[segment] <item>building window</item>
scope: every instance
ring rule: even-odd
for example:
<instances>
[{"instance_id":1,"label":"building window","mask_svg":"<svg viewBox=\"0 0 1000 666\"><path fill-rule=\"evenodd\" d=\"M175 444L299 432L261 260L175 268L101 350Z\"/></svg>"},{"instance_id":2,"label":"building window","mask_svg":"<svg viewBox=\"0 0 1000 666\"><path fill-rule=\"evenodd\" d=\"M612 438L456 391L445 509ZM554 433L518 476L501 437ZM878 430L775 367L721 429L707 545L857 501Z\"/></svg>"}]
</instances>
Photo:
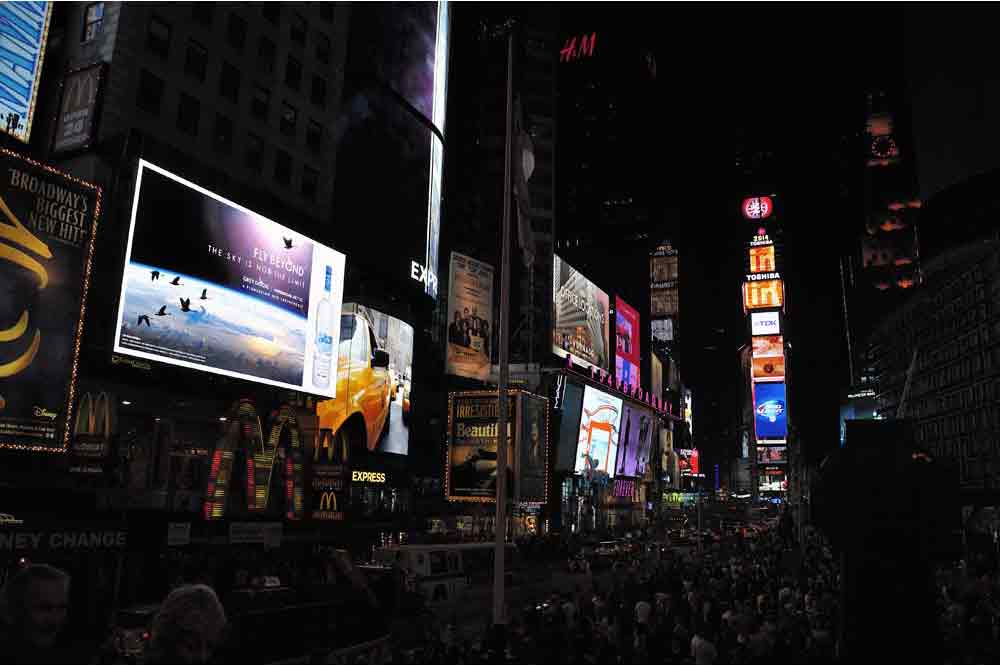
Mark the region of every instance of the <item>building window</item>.
<instances>
[{"instance_id":1,"label":"building window","mask_svg":"<svg viewBox=\"0 0 1000 666\"><path fill-rule=\"evenodd\" d=\"M219 87L220 95L235 103L238 101L241 76L239 70L228 62L223 62L220 75Z\"/></svg>"},{"instance_id":2,"label":"building window","mask_svg":"<svg viewBox=\"0 0 1000 666\"><path fill-rule=\"evenodd\" d=\"M319 10L320 17L327 22L332 22L334 13L334 7L332 2L321 2Z\"/></svg>"},{"instance_id":3,"label":"building window","mask_svg":"<svg viewBox=\"0 0 1000 666\"><path fill-rule=\"evenodd\" d=\"M290 37L292 41L301 45L305 45L307 25L305 20L299 13L293 13L290 23Z\"/></svg>"},{"instance_id":4,"label":"building window","mask_svg":"<svg viewBox=\"0 0 1000 666\"><path fill-rule=\"evenodd\" d=\"M270 91L262 86L255 86L251 103L251 111L253 116L266 122L270 98Z\"/></svg>"},{"instance_id":5,"label":"building window","mask_svg":"<svg viewBox=\"0 0 1000 666\"><path fill-rule=\"evenodd\" d=\"M289 154L282 150L276 150L275 157L274 178L276 182L282 185L289 185L291 178L291 158Z\"/></svg>"},{"instance_id":6,"label":"building window","mask_svg":"<svg viewBox=\"0 0 1000 666\"><path fill-rule=\"evenodd\" d=\"M327 91L327 84L326 79L315 75L312 79L311 98L312 103L322 108L325 106Z\"/></svg>"},{"instance_id":7,"label":"building window","mask_svg":"<svg viewBox=\"0 0 1000 666\"><path fill-rule=\"evenodd\" d=\"M146 46L148 50L164 58L166 57L169 51L171 35L171 26L163 20L156 16L152 16L148 24Z\"/></svg>"},{"instance_id":8,"label":"building window","mask_svg":"<svg viewBox=\"0 0 1000 666\"><path fill-rule=\"evenodd\" d=\"M301 186L301 193L304 198L311 201L315 201L318 187L318 179L319 175L317 171L309 167L304 167Z\"/></svg>"},{"instance_id":9,"label":"building window","mask_svg":"<svg viewBox=\"0 0 1000 666\"><path fill-rule=\"evenodd\" d=\"M81 41L85 43L91 41L101 33L103 21L104 8L105 2L99 2L95 3L91 3L86 6L84 17L84 23Z\"/></svg>"},{"instance_id":10,"label":"building window","mask_svg":"<svg viewBox=\"0 0 1000 666\"><path fill-rule=\"evenodd\" d=\"M185 133L197 136L200 112L200 104L197 99L185 93L181 93L179 98L176 123L179 130Z\"/></svg>"},{"instance_id":11,"label":"building window","mask_svg":"<svg viewBox=\"0 0 1000 666\"><path fill-rule=\"evenodd\" d=\"M139 85L137 90L136 105L138 108L155 115L159 114L164 88L164 81L143 68L140 73Z\"/></svg>"},{"instance_id":12,"label":"building window","mask_svg":"<svg viewBox=\"0 0 1000 666\"><path fill-rule=\"evenodd\" d=\"M273 73L276 50L275 43L266 37L261 36L259 41L257 55L258 66L261 72L269 74Z\"/></svg>"},{"instance_id":13,"label":"building window","mask_svg":"<svg viewBox=\"0 0 1000 666\"><path fill-rule=\"evenodd\" d=\"M245 44L247 32L247 23L242 17L232 12L229 17L227 32L227 37L229 45L237 51L242 51Z\"/></svg>"},{"instance_id":14,"label":"building window","mask_svg":"<svg viewBox=\"0 0 1000 666\"><path fill-rule=\"evenodd\" d=\"M307 146L312 152L317 153L321 150L323 135L323 129L321 125L314 120L309 120L306 131L306 142Z\"/></svg>"},{"instance_id":15,"label":"building window","mask_svg":"<svg viewBox=\"0 0 1000 666\"><path fill-rule=\"evenodd\" d=\"M192 18L195 23L206 29L211 29L214 18L215 2L192 2Z\"/></svg>"},{"instance_id":16,"label":"building window","mask_svg":"<svg viewBox=\"0 0 1000 666\"><path fill-rule=\"evenodd\" d=\"M231 119L221 114L216 114L213 138L213 145L218 152L225 154L231 154L233 135L233 127Z\"/></svg>"},{"instance_id":17,"label":"building window","mask_svg":"<svg viewBox=\"0 0 1000 666\"><path fill-rule=\"evenodd\" d=\"M289 135L294 135L297 123L297 109L285 101L282 105L282 111L280 121L280 130L282 134Z\"/></svg>"},{"instance_id":18,"label":"building window","mask_svg":"<svg viewBox=\"0 0 1000 666\"><path fill-rule=\"evenodd\" d=\"M280 23L280 3L276 2L263 2L261 5L261 14L266 20L276 26Z\"/></svg>"},{"instance_id":19,"label":"building window","mask_svg":"<svg viewBox=\"0 0 1000 666\"><path fill-rule=\"evenodd\" d=\"M302 69L301 63L293 57L289 56L286 65L285 82L287 86L298 91L301 83Z\"/></svg>"},{"instance_id":20,"label":"building window","mask_svg":"<svg viewBox=\"0 0 1000 666\"><path fill-rule=\"evenodd\" d=\"M261 173L264 154L264 144L262 138L255 134L249 132L245 154L245 163L248 168L255 173Z\"/></svg>"},{"instance_id":21,"label":"building window","mask_svg":"<svg viewBox=\"0 0 1000 666\"><path fill-rule=\"evenodd\" d=\"M327 64L330 62L331 52L332 49L330 40L328 36L322 33L317 33L316 50L316 59L321 62Z\"/></svg>"},{"instance_id":22,"label":"building window","mask_svg":"<svg viewBox=\"0 0 1000 666\"><path fill-rule=\"evenodd\" d=\"M201 82L205 81L207 62L207 51L202 45L193 40L189 40L186 53L184 72Z\"/></svg>"}]
</instances>

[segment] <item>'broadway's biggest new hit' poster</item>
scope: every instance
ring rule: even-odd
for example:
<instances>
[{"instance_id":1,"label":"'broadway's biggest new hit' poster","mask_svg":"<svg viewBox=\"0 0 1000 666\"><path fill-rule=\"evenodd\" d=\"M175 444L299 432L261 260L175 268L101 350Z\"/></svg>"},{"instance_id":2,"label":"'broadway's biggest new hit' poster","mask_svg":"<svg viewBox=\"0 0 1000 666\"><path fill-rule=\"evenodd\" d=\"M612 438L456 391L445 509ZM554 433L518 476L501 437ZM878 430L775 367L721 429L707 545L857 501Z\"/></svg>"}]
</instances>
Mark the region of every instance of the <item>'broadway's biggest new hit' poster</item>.
<instances>
[{"instance_id":1,"label":"'broadway's biggest new hit' poster","mask_svg":"<svg viewBox=\"0 0 1000 666\"><path fill-rule=\"evenodd\" d=\"M343 289L344 255L146 162L140 161L119 310L115 352L335 398L337 379L337 358Z\"/></svg>"},{"instance_id":2,"label":"'broadway's biggest new hit' poster","mask_svg":"<svg viewBox=\"0 0 1000 666\"><path fill-rule=\"evenodd\" d=\"M65 447L74 388L72 382L82 327L81 320L89 281L87 268L92 256L100 205L100 189L42 166L29 163L13 153L0 150L0 346L0 448L18 448L45 451L61 451Z\"/></svg>"}]
</instances>

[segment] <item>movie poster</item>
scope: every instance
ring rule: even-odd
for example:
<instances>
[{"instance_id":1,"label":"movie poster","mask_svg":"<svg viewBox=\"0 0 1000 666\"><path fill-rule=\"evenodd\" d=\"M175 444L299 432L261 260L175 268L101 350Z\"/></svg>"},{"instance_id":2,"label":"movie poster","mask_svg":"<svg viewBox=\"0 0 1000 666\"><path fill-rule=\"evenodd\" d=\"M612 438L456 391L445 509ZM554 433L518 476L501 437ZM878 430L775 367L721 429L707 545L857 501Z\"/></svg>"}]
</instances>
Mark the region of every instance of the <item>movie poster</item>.
<instances>
[{"instance_id":1,"label":"movie poster","mask_svg":"<svg viewBox=\"0 0 1000 666\"><path fill-rule=\"evenodd\" d=\"M496 486L499 401L496 392L483 391L463 394L452 394L449 399L449 412L451 419L449 438L447 487L446 495L449 499L473 501L496 501ZM512 490L511 483L515 466L514 453L517 393L512 391L508 400L507 437L508 490Z\"/></svg>"},{"instance_id":2,"label":"movie poster","mask_svg":"<svg viewBox=\"0 0 1000 666\"><path fill-rule=\"evenodd\" d=\"M521 418L519 432L517 464L518 473L516 477L517 498L519 502L534 502L543 503L547 501L546 486L548 439L548 401L544 398L522 392L520 398L521 402L520 413Z\"/></svg>"},{"instance_id":3,"label":"movie poster","mask_svg":"<svg viewBox=\"0 0 1000 666\"><path fill-rule=\"evenodd\" d=\"M450 268L446 368L446 373L485 381L489 377L491 364L493 324L493 283L494 271L493 266L452 251Z\"/></svg>"},{"instance_id":4,"label":"movie poster","mask_svg":"<svg viewBox=\"0 0 1000 666\"><path fill-rule=\"evenodd\" d=\"M45 451L62 451L66 446L68 430L72 425L73 380L82 328L82 319L89 283L89 270L100 211L101 192L98 187L73 178L4 150L0 152L0 363L0 446Z\"/></svg>"},{"instance_id":5,"label":"movie poster","mask_svg":"<svg viewBox=\"0 0 1000 666\"><path fill-rule=\"evenodd\" d=\"M140 161L118 315L115 352L334 398L337 384L337 359L345 256L144 161Z\"/></svg>"},{"instance_id":6,"label":"movie poster","mask_svg":"<svg viewBox=\"0 0 1000 666\"><path fill-rule=\"evenodd\" d=\"M654 417L650 411L637 408L626 402L623 407L622 430L617 455L616 476L640 477L644 475L649 460Z\"/></svg>"},{"instance_id":7,"label":"movie poster","mask_svg":"<svg viewBox=\"0 0 1000 666\"><path fill-rule=\"evenodd\" d=\"M589 368L595 366L605 370L609 369L609 296L558 256L554 256L553 267L553 353L563 358L570 356L574 362Z\"/></svg>"}]
</instances>

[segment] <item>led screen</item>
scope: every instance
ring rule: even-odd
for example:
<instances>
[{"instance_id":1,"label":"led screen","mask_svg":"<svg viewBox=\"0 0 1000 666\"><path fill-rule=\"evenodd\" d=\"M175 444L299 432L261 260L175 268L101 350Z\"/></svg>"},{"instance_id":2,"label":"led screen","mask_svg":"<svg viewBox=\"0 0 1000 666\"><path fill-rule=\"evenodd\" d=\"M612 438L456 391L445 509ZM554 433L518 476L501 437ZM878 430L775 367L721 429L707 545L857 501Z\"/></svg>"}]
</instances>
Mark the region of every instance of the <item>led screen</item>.
<instances>
[{"instance_id":1,"label":"led screen","mask_svg":"<svg viewBox=\"0 0 1000 666\"><path fill-rule=\"evenodd\" d=\"M628 403L624 403L621 424L622 430L619 442L615 475L620 476L638 477L644 475L649 461L654 425L653 415L650 411L637 408Z\"/></svg>"},{"instance_id":2,"label":"led screen","mask_svg":"<svg viewBox=\"0 0 1000 666\"><path fill-rule=\"evenodd\" d=\"M780 327L779 314L776 310L772 312L754 312L750 313L751 321L751 333L753 336L766 335L779 335L781 332Z\"/></svg>"},{"instance_id":3,"label":"led screen","mask_svg":"<svg viewBox=\"0 0 1000 666\"><path fill-rule=\"evenodd\" d=\"M637 311L620 298L616 296L616 381L625 383L630 389L640 386L640 317Z\"/></svg>"},{"instance_id":4,"label":"led screen","mask_svg":"<svg viewBox=\"0 0 1000 666\"><path fill-rule=\"evenodd\" d=\"M785 360L783 356L766 356L768 357L752 358L752 371L754 380L780 380L784 378L785 374Z\"/></svg>"},{"instance_id":5,"label":"led screen","mask_svg":"<svg viewBox=\"0 0 1000 666\"><path fill-rule=\"evenodd\" d=\"M339 338L345 259L344 255L145 161L140 160L123 274L114 349L118 353L335 398L338 383L336 342Z\"/></svg>"},{"instance_id":6,"label":"led screen","mask_svg":"<svg viewBox=\"0 0 1000 666\"><path fill-rule=\"evenodd\" d=\"M764 280L744 282L744 308L749 310L779 307L783 305L783 282L779 279Z\"/></svg>"},{"instance_id":7,"label":"led screen","mask_svg":"<svg viewBox=\"0 0 1000 666\"><path fill-rule=\"evenodd\" d=\"M0 105L1 128L15 138L25 143L29 141L36 104L39 80L41 75L52 10L52 2L5 2L0 4Z\"/></svg>"},{"instance_id":8,"label":"led screen","mask_svg":"<svg viewBox=\"0 0 1000 666\"><path fill-rule=\"evenodd\" d=\"M775 249L773 245L749 247L750 273L762 273L775 271Z\"/></svg>"},{"instance_id":9,"label":"led screen","mask_svg":"<svg viewBox=\"0 0 1000 666\"><path fill-rule=\"evenodd\" d=\"M564 358L570 356L574 362L587 367L609 368L609 296L557 255L553 263L553 353Z\"/></svg>"},{"instance_id":10,"label":"led screen","mask_svg":"<svg viewBox=\"0 0 1000 666\"><path fill-rule=\"evenodd\" d=\"M785 382L761 382L754 384L754 399L756 438L758 442L770 441L783 442L787 439L787 415Z\"/></svg>"},{"instance_id":11,"label":"led screen","mask_svg":"<svg viewBox=\"0 0 1000 666\"><path fill-rule=\"evenodd\" d=\"M561 408L560 429L555 468L557 471L568 472L576 471L576 455L583 400L583 386L576 384L565 382L561 400Z\"/></svg>"},{"instance_id":12,"label":"led screen","mask_svg":"<svg viewBox=\"0 0 1000 666\"><path fill-rule=\"evenodd\" d=\"M763 336L752 338L752 358L769 357L779 357L784 355L784 348L782 336Z\"/></svg>"},{"instance_id":13,"label":"led screen","mask_svg":"<svg viewBox=\"0 0 1000 666\"><path fill-rule=\"evenodd\" d=\"M757 446L757 460L758 464L766 464L787 463L787 446Z\"/></svg>"},{"instance_id":14,"label":"led screen","mask_svg":"<svg viewBox=\"0 0 1000 666\"><path fill-rule=\"evenodd\" d=\"M787 473L784 468L776 467L762 468L759 473L759 491L782 492L787 490Z\"/></svg>"},{"instance_id":15,"label":"led screen","mask_svg":"<svg viewBox=\"0 0 1000 666\"><path fill-rule=\"evenodd\" d=\"M347 403L355 399L362 403L362 412L375 411L366 409L367 405L376 405L388 420L388 424L369 444L369 450L404 455L408 454L410 405L412 399L411 386L414 345L414 329L410 324L366 306L346 302L343 307L342 322L347 325L342 327L338 364L341 369L338 379L338 401L344 413L353 411ZM389 353L389 365L385 370L375 369L370 362L372 353L369 331L374 335L378 348ZM349 321L352 316L364 321ZM366 413L367 420L374 420Z\"/></svg>"},{"instance_id":16,"label":"led screen","mask_svg":"<svg viewBox=\"0 0 1000 666\"><path fill-rule=\"evenodd\" d=\"M580 473L590 472L596 475L614 476L622 414L623 400L587 385L584 392L582 411L578 433L577 452L574 471Z\"/></svg>"},{"instance_id":17,"label":"led screen","mask_svg":"<svg viewBox=\"0 0 1000 666\"><path fill-rule=\"evenodd\" d=\"M700 475L700 470L699 453L697 449L675 449L678 459L679 474L682 476Z\"/></svg>"}]
</instances>

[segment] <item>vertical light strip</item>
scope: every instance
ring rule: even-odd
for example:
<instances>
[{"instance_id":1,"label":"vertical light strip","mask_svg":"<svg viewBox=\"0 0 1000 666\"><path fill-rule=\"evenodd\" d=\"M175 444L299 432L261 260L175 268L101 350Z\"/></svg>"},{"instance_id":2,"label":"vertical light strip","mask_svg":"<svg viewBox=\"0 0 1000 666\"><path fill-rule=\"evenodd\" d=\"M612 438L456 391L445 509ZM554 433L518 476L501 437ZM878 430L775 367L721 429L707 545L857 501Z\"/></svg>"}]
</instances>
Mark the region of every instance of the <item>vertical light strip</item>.
<instances>
[{"instance_id":1,"label":"vertical light strip","mask_svg":"<svg viewBox=\"0 0 1000 666\"><path fill-rule=\"evenodd\" d=\"M427 232L425 252L425 268L434 278L426 281L424 293L436 299L438 290L437 284L439 247L441 186L443 166L443 145L441 140L434 132L430 132L430 155ZM450 26L449 13L449 3L445 0L441 0L438 4L436 27L434 71L432 103L432 122L444 137L446 108Z\"/></svg>"}]
</instances>

